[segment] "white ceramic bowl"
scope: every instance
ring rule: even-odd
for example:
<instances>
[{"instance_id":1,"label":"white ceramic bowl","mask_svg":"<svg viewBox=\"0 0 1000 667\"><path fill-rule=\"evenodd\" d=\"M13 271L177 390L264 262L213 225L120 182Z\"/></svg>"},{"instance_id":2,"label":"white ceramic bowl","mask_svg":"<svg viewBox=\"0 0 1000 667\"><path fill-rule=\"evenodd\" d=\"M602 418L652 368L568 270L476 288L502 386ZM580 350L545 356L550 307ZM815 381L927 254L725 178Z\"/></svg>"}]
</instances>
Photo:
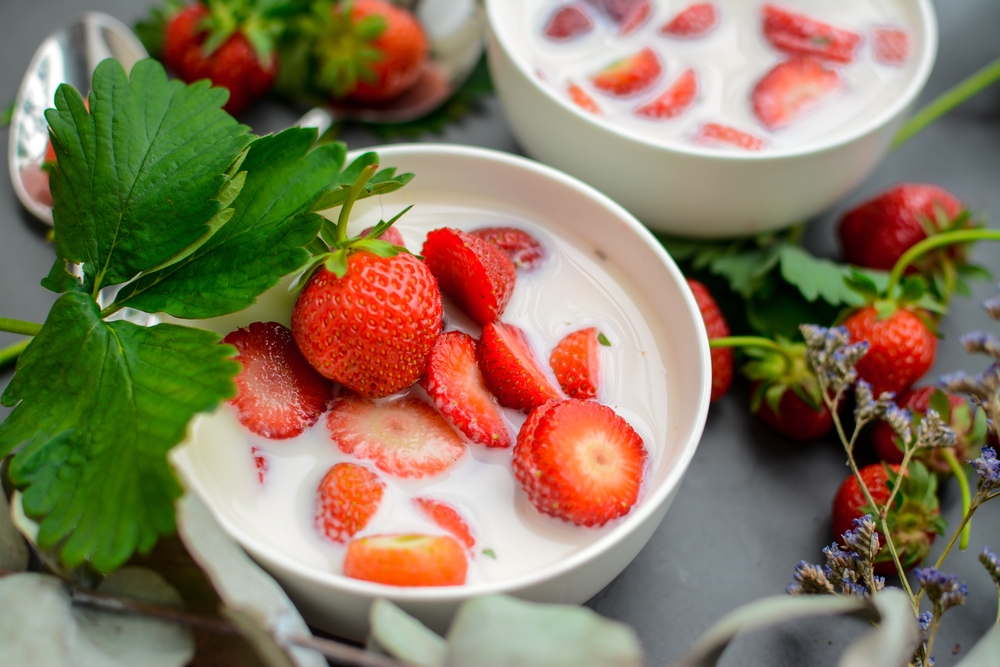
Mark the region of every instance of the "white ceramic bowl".
<instances>
[{"instance_id":1,"label":"white ceramic bowl","mask_svg":"<svg viewBox=\"0 0 1000 667\"><path fill-rule=\"evenodd\" d=\"M454 146L420 144L377 148L382 164L417 174L412 183L374 204L394 212L421 194L446 201L455 196L529 219L557 235L563 230L599 250L639 292L632 297L658 323L655 343L664 366L668 397L664 427L648 445L660 451L648 473L644 494L638 505L619 525L565 559L531 573L506 580L455 587L399 588L369 583L303 565L261 538L228 503L212 467L220 464L211 437L198 436L199 430L174 452L173 460L183 479L205 502L227 532L281 583L310 624L345 637L363 639L367 630L367 610L373 598L387 597L438 630L444 631L458 605L469 597L502 592L539 602L584 603L619 574L643 547L661 521L694 454L704 426L709 403L711 368L706 335L697 305L680 271L651 234L622 208L588 186L553 169L519 157L487 150ZM260 319L274 319L266 310L288 296L280 285L247 310L209 323L210 328L226 332Z\"/></svg>"},{"instance_id":2,"label":"white ceramic bowl","mask_svg":"<svg viewBox=\"0 0 1000 667\"><path fill-rule=\"evenodd\" d=\"M490 71L514 135L528 155L575 176L609 195L651 228L678 235L698 237L728 237L753 234L802 222L828 208L866 178L881 160L931 72L937 49L937 23L930 0L904 0L911 24L918 27L914 49L918 61L902 94L881 110L827 140L812 142L802 148L768 150L754 153L653 141L634 131L622 129L584 111L541 81L519 44L518 0L486 0L491 33L488 45Z\"/></svg>"}]
</instances>

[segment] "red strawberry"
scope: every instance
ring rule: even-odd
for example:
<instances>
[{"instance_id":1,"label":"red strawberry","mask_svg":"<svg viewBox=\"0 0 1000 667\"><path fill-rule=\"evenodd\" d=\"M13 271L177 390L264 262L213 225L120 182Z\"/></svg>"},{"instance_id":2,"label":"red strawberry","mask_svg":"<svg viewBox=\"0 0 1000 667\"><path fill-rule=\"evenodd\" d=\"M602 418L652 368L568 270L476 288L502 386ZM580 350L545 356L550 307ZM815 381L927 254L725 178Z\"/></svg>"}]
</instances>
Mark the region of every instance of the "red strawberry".
<instances>
[{"instance_id":1,"label":"red strawberry","mask_svg":"<svg viewBox=\"0 0 1000 667\"><path fill-rule=\"evenodd\" d=\"M703 123L694 139L699 143L712 146L734 147L749 151L760 151L767 145L765 141L753 135L728 126L715 123Z\"/></svg>"},{"instance_id":2,"label":"red strawberry","mask_svg":"<svg viewBox=\"0 0 1000 667\"><path fill-rule=\"evenodd\" d=\"M442 292L455 302L477 324L481 326L500 317L511 296L516 280L516 267L499 248L477 236L456 229L442 228L428 233L422 252L427 266L437 279Z\"/></svg>"},{"instance_id":3,"label":"red strawberry","mask_svg":"<svg viewBox=\"0 0 1000 667\"><path fill-rule=\"evenodd\" d=\"M256 447L252 447L251 450L258 476L258 480L262 486L266 483L267 474L269 470L269 462L263 451Z\"/></svg>"},{"instance_id":4,"label":"red strawberry","mask_svg":"<svg viewBox=\"0 0 1000 667\"><path fill-rule=\"evenodd\" d=\"M654 50L647 47L628 57L616 61L591 77L592 83L598 90L619 97L627 97L635 95L649 89L659 78L662 72L662 66L660 58Z\"/></svg>"},{"instance_id":5,"label":"red strawberry","mask_svg":"<svg viewBox=\"0 0 1000 667\"><path fill-rule=\"evenodd\" d=\"M927 554L936 535L944 530L944 523L939 514L936 477L930 475L918 461L911 465L905 478L898 477L899 466L879 463L866 466L859 471L873 501L881 508L890 498L889 481L900 484L901 488L887 516L889 530L903 566L908 569L920 563ZM839 488L833 501L832 524L834 533L845 547L841 535L853 529L853 521L867 513L875 517L875 508L867 507L867 500L856 477L852 474L847 477ZM876 559L875 572L883 575L895 573L895 568L887 549L882 549ZM884 546L884 536L879 532L880 545Z\"/></svg>"},{"instance_id":6,"label":"red strawberry","mask_svg":"<svg viewBox=\"0 0 1000 667\"><path fill-rule=\"evenodd\" d=\"M904 183L892 187L850 211L841 219L838 230L846 262L854 265L889 271L909 248L936 232L949 228L952 221L959 217L964 209L963 203L946 190L930 184ZM940 251L935 255L939 261L943 256ZM950 250L953 256L956 250Z\"/></svg>"},{"instance_id":7,"label":"red strawberry","mask_svg":"<svg viewBox=\"0 0 1000 667\"><path fill-rule=\"evenodd\" d=\"M592 4L603 10L613 21L620 24L626 21L629 16L640 9L644 5L648 5L650 0L587 0Z\"/></svg>"},{"instance_id":8,"label":"red strawberry","mask_svg":"<svg viewBox=\"0 0 1000 667\"><path fill-rule=\"evenodd\" d=\"M394 227L390 227L384 231L379 238L382 240L397 246L405 248L405 241L403 238L401 233ZM366 237L373 231L374 227L369 227L362 231L359 236L362 237Z\"/></svg>"},{"instance_id":9,"label":"red strawberry","mask_svg":"<svg viewBox=\"0 0 1000 667\"><path fill-rule=\"evenodd\" d=\"M327 418L327 424L332 440L342 452L372 461L382 471L400 477L419 478L440 473L455 464L465 453L466 447L458 435L431 405L412 397L379 403L347 392L336 399Z\"/></svg>"},{"instance_id":10,"label":"red strawberry","mask_svg":"<svg viewBox=\"0 0 1000 667\"><path fill-rule=\"evenodd\" d=\"M600 373L599 354L599 331L595 328L591 327L568 334L559 342L550 355L549 363L564 393L571 398L584 399L593 399L597 397Z\"/></svg>"},{"instance_id":11,"label":"red strawberry","mask_svg":"<svg viewBox=\"0 0 1000 667\"><path fill-rule=\"evenodd\" d=\"M809 441L824 437L833 427L833 417L826 405L820 402L818 410L802 399L793 390L786 390L782 395L776 411L766 400L761 402L754 414L777 431L794 439L802 441Z\"/></svg>"},{"instance_id":12,"label":"red strawberry","mask_svg":"<svg viewBox=\"0 0 1000 667\"><path fill-rule=\"evenodd\" d=\"M396 586L442 586L461 585L465 583L468 565L464 549L455 539L449 536L409 535L377 535L352 541L348 546L343 567L345 576L377 583Z\"/></svg>"},{"instance_id":13,"label":"red strawberry","mask_svg":"<svg viewBox=\"0 0 1000 667\"><path fill-rule=\"evenodd\" d=\"M210 9L199 1L188 5L174 14L167 24L163 40L162 56L164 63L187 83L208 77L215 86L228 88L230 96L225 108L230 114L237 114L269 91L274 82L278 66L276 55L269 48L259 46L267 40L250 40L248 34L265 34L277 30L275 22L254 12L246 13L240 3L213 2Z\"/></svg>"},{"instance_id":14,"label":"red strawberry","mask_svg":"<svg viewBox=\"0 0 1000 667\"><path fill-rule=\"evenodd\" d=\"M779 64L772 69L756 84L752 96L754 112L763 125L769 129L778 129L794 122L815 108L843 85L841 77L836 71L829 69L818 60L811 57L799 57Z\"/></svg>"},{"instance_id":15,"label":"red strawberry","mask_svg":"<svg viewBox=\"0 0 1000 667\"><path fill-rule=\"evenodd\" d=\"M628 12L622 20L619 35L621 37L626 37L634 33L648 21L652 14L653 8L649 0L645 0L634 5Z\"/></svg>"},{"instance_id":16,"label":"red strawberry","mask_svg":"<svg viewBox=\"0 0 1000 667\"><path fill-rule=\"evenodd\" d=\"M450 423L472 441L486 446L503 448L510 447L513 443L495 399L486 385L476 359L476 341L469 335L455 330L443 334L439 337L431 353L426 374L420 384L427 392L438 409Z\"/></svg>"},{"instance_id":17,"label":"red strawberry","mask_svg":"<svg viewBox=\"0 0 1000 667\"><path fill-rule=\"evenodd\" d=\"M701 282L691 279L686 280L693 294L702 316L709 339L729 337L730 333L729 326L717 304L708 289ZM712 372L712 383L711 400L714 401L723 396L729 389L733 376L734 355L732 348L716 348L711 350Z\"/></svg>"},{"instance_id":18,"label":"red strawberry","mask_svg":"<svg viewBox=\"0 0 1000 667\"><path fill-rule=\"evenodd\" d=\"M872 30L873 44L873 54L876 61L886 65L900 66L905 64L909 56L910 49L909 36L907 32L898 28L884 27L877 27Z\"/></svg>"},{"instance_id":19,"label":"red strawberry","mask_svg":"<svg viewBox=\"0 0 1000 667\"><path fill-rule=\"evenodd\" d=\"M476 350L479 366L487 385L502 405L527 413L547 400L561 398L560 394L539 367L529 341L521 329L516 326L495 321L486 325Z\"/></svg>"},{"instance_id":20,"label":"red strawberry","mask_svg":"<svg viewBox=\"0 0 1000 667\"><path fill-rule=\"evenodd\" d=\"M239 421L256 434L273 439L283 439L295 437L317 422L331 400L332 385L313 369L296 347L291 331L276 322L256 322L245 328L240 328L226 336L222 342L235 346L238 353L235 358L243 367L236 377L237 395L229 402L237 408Z\"/></svg>"},{"instance_id":21,"label":"red strawberry","mask_svg":"<svg viewBox=\"0 0 1000 667\"><path fill-rule=\"evenodd\" d=\"M568 40L591 31L594 25L592 19L582 8L575 5L567 4L559 7L551 17L543 31L546 37L554 40L563 41Z\"/></svg>"},{"instance_id":22,"label":"red strawberry","mask_svg":"<svg viewBox=\"0 0 1000 667\"><path fill-rule=\"evenodd\" d=\"M450 533L465 545L470 550L474 549L476 542L467 523L459 513L448 503L430 498L419 497L412 499L415 505L440 527Z\"/></svg>"},{"instance_id":23,"label":"red strawberry","mask_svg":"<svg viewBox=\"0 0 1000 667\"><path fill-rule=\"evenodd\" d=\"M652 100L635 109L635 114L641 117L658 120L671 119L685 112L694 102L698 92L698 79L694 70L689 68L682 73L665 91Z\"/></svg>"},{"instance_id":24,"label":"red strawberry","mask_svg":"<svg viewBox=\"0 0 1000 667\"><path fill-rule=\"evenodd\" d=\"M875 306L869 305L854 311L843 323L854 341L867 340L870 345L869 352L856 365L859 376L869 382L876 396L885 391L890 391L900 395L929 370L934 361L937 339L920 317L912 311L905 308L897 308L889 317L880 318Z\"/></svg>"},{"instance_id":25,"label":"red strawberry","mask_svg":"<svg viewBox=\"0 0 1000 667\"><path fill-rule=\"evenodd\" d=\"M581 108L586 111L593 114L598 115L602 114L600 107L592 97L578 85L574 83L569 83L567 87L567 93L571 100Z\"/></svg>"},{"instance_id":26,"label":"red strawberry","mask_svg":"<svg viewBox=\"0 0 1000 667\"><path fill-rule=\"evenodd\" d=\"M856 51L862 40L859 34L823 23L803 14L793 12L768 4L763 7L763 31L765 38L780 50L796 55L811 55L844 63L853 62Z\"/></svg>"},{"instance_id":27,"label":"red strawberry","mask_svg":"<svg viewBox=\"0 0 1000 667\"><path fill-rule=\"evenodd\" d=\"M384 493L385 485L375 473L360 465L345 462L334 465L326 474L318 487L315 511L315 523L320 532L332 541L343 543L364 528L378 509Z\"/></svg>"},{"instance_id":28,"label":"red strawberry","mask_svg":"<svg viewBox=\"0 0 1000 667\"><path fill-rule=\"evenodd\" d=\"M443 327L443 309L437 282L425 264L408 253L388 258L361 251L347 256L347 274L341 278L325 268L320 268L299 296L292 313L292 331L303 354L320 373L362 395L373 398L383 397L412 385L425 373L428 355Z\"/></svg>"},{"instance_id":29,"label":"red strawberry","mask_svg":"<svg viewBox=\"0 0 1000 667\"><path fill-rule=\"evenodd\" d=\"M514 473L531 502L540 512L584 526L599 526L628 513L638 498L648 456L640 436L610 408L591 401L567 399L543 404L526 421L518 435L513 461Z\"/></svg>"},{"instance_id":30,"label":"red strawberry","mask_svg":"<svg viewBox=\"0 0 1000 667\"><path fill-rule=\"evenodd\" d=\"M498 247L514 264L516 268L530 271L538 267L546 256L545 250L541 243L533 236L524 230L513 227L487 227L468 232Z\"/></svg>"},{"instance_id":31,"label":"red strawberry","mask_svg":"<svg viewBox=\"0 0 1000 667\"><path fill-rule=\"evenodd\" d=\"M659 29L660 34L666 35L677 38L697 38L703 36L715 28L718 22L718 10L715 4L710 2L705 2L691 5L677 14Z\"/></svg>"}]
</instances>

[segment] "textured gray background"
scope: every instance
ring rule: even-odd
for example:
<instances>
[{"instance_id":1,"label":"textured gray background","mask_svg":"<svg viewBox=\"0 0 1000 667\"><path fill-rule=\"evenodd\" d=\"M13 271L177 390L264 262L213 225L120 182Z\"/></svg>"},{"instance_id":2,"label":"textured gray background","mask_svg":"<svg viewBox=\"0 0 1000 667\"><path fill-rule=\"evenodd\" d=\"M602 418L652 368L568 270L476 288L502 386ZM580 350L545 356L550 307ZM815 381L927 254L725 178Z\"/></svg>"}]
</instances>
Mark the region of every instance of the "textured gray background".
<instances>
[{"instance_id":1,"label":"textured gray background","mask_svg":"<svg viewBox=\"0 0 1000 667\"><path fill-rule=\"evenodd\" d=\"M819 561L821 547L832 540L828 507L847 471L836 441L798 444L781 437L748 416L746 386L738 386L734 392L712 408L704 438L671 511L646 548L617 579L588 603L601 614L626 622L638 630L652 665L667 665L720 616L740 604L783 591L798 560ZM812 223L806 239L814 251L835 257L838 252L832 226L839 213L885 187L901 181L933 182L951 190L996 228L1000 221L1000 87L994 87L931 127L892 156L836 210ZM44 241L44 229L19 206L10 185L5 158L0 185L0 315L42 322L55 297L38 285L52 264L53 251ZM132 25L152 3L123 0L0 0L0 106L12 100L35 47L50 31L84 10L101 9ZM961 2L937 2L942 37L938 61L922 99L926 101L999 55L1000 5L992 0L965 0ZM974 557L984 543L1000 552L1000 503L977 514L969 553L952 555L948 565L973 589L967 605L945 616L936 650L939 665L954 664L993 621L997 603L994 587ZM801 622L738 639L723 658L723 665L834 665L845 644L866 628L854 621ZM993 293L994 285L980 284L973 299L958 299L942 327L945 335L931 377L957 369L979 370L983 364L964 355L957 342L959 333L991 326L977 304ZM479 111L441 135L422 139L469 144L520 153L496 100L488 99ZM241 118L260 134L281 129L299 117L295 110L268 101ZM974 257L1000 277L1000 245L983 246ZM954 524L960 512L957 488L949 483L943 493L943 513ZM359 129L341 134L351 149L376 144L376 138ZM0 151L6 156L7 132L0 132ZM0 332L0 347L18 339ZM0 388L7 385L11 372L0 373ZM0 419L10 411L0 407Z\"/></svg>"}]
</instances>

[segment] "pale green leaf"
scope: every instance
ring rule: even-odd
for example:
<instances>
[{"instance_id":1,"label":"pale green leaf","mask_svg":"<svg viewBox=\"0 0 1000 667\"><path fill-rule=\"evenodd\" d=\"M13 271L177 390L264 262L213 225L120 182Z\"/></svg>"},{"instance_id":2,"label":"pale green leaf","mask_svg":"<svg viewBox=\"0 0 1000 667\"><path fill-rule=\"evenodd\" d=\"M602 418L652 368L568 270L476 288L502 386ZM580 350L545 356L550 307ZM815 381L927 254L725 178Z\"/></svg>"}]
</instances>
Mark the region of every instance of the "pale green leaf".
<instances>
[{"instance_id":1,"label":"pale green leaf","mask_svg":"<svg viewBox=\"0 0 1000 667\"><path fill-rule=\"evenodd\" d=\"M1000 653L1000 625L994 625L976 644L964 657L955 667L996 667Z\"/></svg>"},{"instance_id":2,"label":"pale green leaf","mask_svg":"<svg viewBox=\"0 0 1000 667\"><path fill-rule=\"evenodd\" d=\"M369 646L377 647L377 651L399 659L409 664L419 667L443 667L447 649L447 642L414 618L389 601L379 598L372 604L369 614L371 633Z\"/></svg>"},{"instance_id":3,"label":"pale green leaf","mask_svg":"<svg viewBox=\"0 0 1000 667\"><path fill-rule=\"evenodd\" d=\"M849 646L842 655L839 663L840 667L905 667L914 653L920 641L919 627L915 618L909 598L901 589L886 588L874 597L874 604L881 617L877 627L864 635Z\"/></svg>"}]
</instances>

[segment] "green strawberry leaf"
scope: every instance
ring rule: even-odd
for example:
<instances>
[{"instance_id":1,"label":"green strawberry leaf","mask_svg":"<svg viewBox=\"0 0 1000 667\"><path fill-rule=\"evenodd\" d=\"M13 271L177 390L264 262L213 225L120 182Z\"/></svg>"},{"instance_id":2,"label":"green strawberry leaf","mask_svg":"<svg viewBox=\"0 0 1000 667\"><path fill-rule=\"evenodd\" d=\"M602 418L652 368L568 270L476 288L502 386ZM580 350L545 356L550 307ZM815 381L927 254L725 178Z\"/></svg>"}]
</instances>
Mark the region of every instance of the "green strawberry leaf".
<instances>
[{"instance_id":1,"label":"green strawberry leaf","mask_svg":"<svg viewBox=\"0 0 1000 667\"><path fill-rule=\"evenodd\" d=\"M831 305L862 306L865 302L864 296L847 284L846 280L860 280L859 284L868 289L875 285L874 271L862 271L856 268L815 257L799 246L787 244L781 247L780 254L781 275L787 282L797 287L803 296L811 302L821 298ZM854 273L858 274L858 278L854 278ZM888 281L887 273L884 280Z\"/></svg>"},{"instance_id":2,"label":"green strawberry leaf","mask_svg":"<svg viewBox=\"0 0 1000 667\"><path fill-rule=\"evenodd\" d=\"M951 407L947 395L939 389L935 389L930 398L929 403L929 408L935 410L941 417L945 424L949 424L952 420Z\"/></svg>"},{"instance_id":3,"label":"green strawberry leaf","mask_svg":"<svg viewBox=\"0 0 1000 667\"><path fill-rule=\"evenodd\" d=\"M162 66L152 59L137 62L129 78L118 62L111 59L101 62L95 71L88 112L78 92L67 84L57 88L55 108L46 112L58 161L51 176L58 265L66 262L83 264L84 288L93 294L102 287L127 282L144 270L168 260L208 232L207 223L221 207L216 197L235 158L250 142L249 132L221 109L227 95L223 89L211 88L206 80L187 87L181 81L168 82Z\"/></svg>"},{"instance_id":4,"label":"green strawberry leaf","mask_svg":"<svg viewBox=\"0 0 1000 667\"><path fill-rule=\"evenodd\" d=\"M11 480L23 490L26 514L40 523L39 544L42 548L58 548L65 563L71 566L90 560L101 571L123 564L135 549L148 551L160 535L173 531L173 504L182 491L164 455L183 438L193 413L210 410L236 392L232 379L240 367L229 359L235 352L230 346L217 345L217 333L165 324L147 328L123 321L103 322L97 304L85 294L73 292L62 295L53 307L42 330L23 353L15 375L0 400L15 409L0 426L0 458L21 447L11 465Z\"/></svg>"},{"instance_id":5,"label":"green strawberry leaf","mask_svg":"<svg viewBox=\"0 0 1000 667\"><path fill-rule=\"evenodd\" d=\"M311 211L323 211L342 205L347 199L353 185L360 175L363 169L378 162L377 154L369 152L360 156L335 178L328 182L329 184L312 205ZM373 196L391 193L402 187L411 181L414 176L411 172L395 176L395 168L389 168L378 172L371 178L358 198L363 199Z\"/></svg>"},{"instance_id":6,"label":"green strawberry leaf","mask_svg":"<svg viewBox=\"0 0 1000 667\"><path fill-rule=\"evenodd\" d=\"M0 113L0 128L7 127L10 123L12 118L15 105L15 101L11 101Z\"/></svg>"},{"instance_id":7,"label":"green strawberry leaf","mask_svg":"<svg viewBox=\"0 0 1000 667\"><path fill-rule=\"evenodd\" d=\"M849 274L843 277L843 282L848 289L861 296L862 300L860 305L866 303L870 303L878 299L882 291L882 287L877 284L871 275L855 267L850 267Z\"/></svg>"},{"instance_id":8,"label":"green strawberry leaf","mask_svg":"<svg viewBox=\"0 0 1000 667\"><path fill-rule=\"evenodd\" d=\"M781 282L774 278L774 282L778 283L772 291L756 293L746 303L746 315L749 326L759 333L770 336L782 336L789 339L795 339L801 336L799 329L800 324L806 322L830 326L836 319L840 308L831 305L821 298L811 302L807 301L794 286Z\"/></svg>"}]
</instances>

